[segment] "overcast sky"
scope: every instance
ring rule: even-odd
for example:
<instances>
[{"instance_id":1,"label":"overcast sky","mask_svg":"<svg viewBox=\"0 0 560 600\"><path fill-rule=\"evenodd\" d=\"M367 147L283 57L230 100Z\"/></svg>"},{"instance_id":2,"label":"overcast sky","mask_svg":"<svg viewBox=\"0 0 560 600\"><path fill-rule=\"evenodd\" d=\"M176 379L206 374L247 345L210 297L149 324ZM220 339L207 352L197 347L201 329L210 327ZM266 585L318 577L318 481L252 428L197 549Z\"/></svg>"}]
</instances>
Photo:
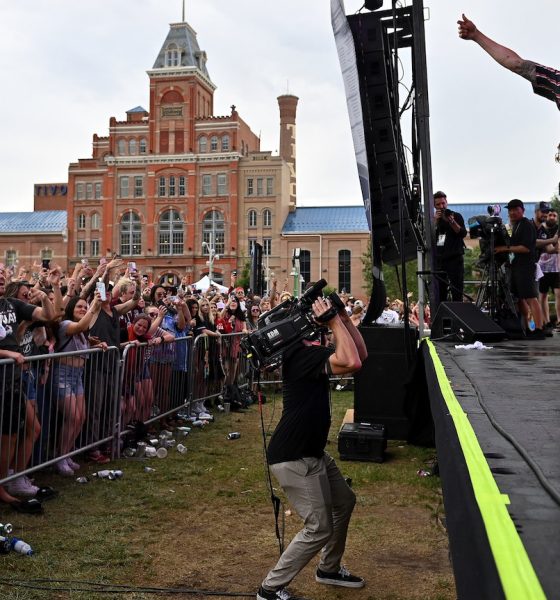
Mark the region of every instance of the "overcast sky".
<instances>
[{"instance_id":1,"label":"overcast sky","mask_svg":"<svg viewBox=\"0 0 560 600\"><path fill-rule=\"evenodd\" d=\"M149 108L147 69L151 69L172 22L180 22L182 0L97 0L93 2L70 0L0 0L0 66L3 82L0 98L0 166L2 170L1 211L33 210L33 183L67 182L68 163L91 156L92 134L107 135L111 115L123 121L127 110L139 105ZM503 203L516 196L527 201L547 200L559 189L560 165L553 161L560 138L560 113L554 104L533 94L529 83L499 67L473 43L458 39L456 21L463 10L486 34L515 49L522 57L560 68L558 29L560 6L559 0L536 0L530 3L517 0L425 0L432 159L434 188L445 190L451 202ZM256 133L262 133L262 150L278 150L279 122L276 96L288 92L300 97L297 118L298 205L336 205L361 203L342 81L331 25L329 0L186 0L186 19L197 33L200 47L208 53L208 70L215 85L215 115L227 115L232 103ZM345 0L347 14L359 10L362 0Z\"/></svg>"}]
</instances>

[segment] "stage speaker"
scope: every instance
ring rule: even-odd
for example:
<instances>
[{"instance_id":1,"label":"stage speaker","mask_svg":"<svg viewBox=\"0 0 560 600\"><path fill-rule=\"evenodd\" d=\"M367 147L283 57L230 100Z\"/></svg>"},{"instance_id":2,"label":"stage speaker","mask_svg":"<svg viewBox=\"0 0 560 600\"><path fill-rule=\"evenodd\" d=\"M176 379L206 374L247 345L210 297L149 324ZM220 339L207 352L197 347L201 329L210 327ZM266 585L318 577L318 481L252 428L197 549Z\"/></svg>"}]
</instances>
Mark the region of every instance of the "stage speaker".
<instances>
[{"instance_id":1,"label":"stage speaker","mask_svg":"<svg viewBox=\"0 0 560 600\"><path fill-rule=\"evenodd\" d=\"M473 304L458 302L443 302L439 306L432 322L431 333L431 339L435 341L447 341L469 343L476 341L487 342L493 342L500 341L506 338L506 331Z\"/></svg>"},{"instance_id":2,"label":"stage speaker","mask_svg":"<svg viewBox=\"0 0 560 600\"><path fill-rule=\"evenodd\" d=\"M257 295L262 296L264 289L264 281L262 260L263 252L262 245L256 242L255 242L252 249L251 256L250 280L249 284L252 292Z\"/></svg>"},{"instance_id":3,"label":"stage speaker","mask_svg":"<svg viewBox=\"0 0 560 600\"><path fill-rule=\"evenodd\" d=\"M402 141L394 93L390 43L387 28L388 22L384 22L380 13L360 13L348 17L356 52L356 64L359 78L369 176L372 236L381 249L383 262L391 266L400 264L402 255L407 260L416 259L420 237L413 219L418 212L413 204ZM401 215L399 204L399 188L401 191L402 213L405 235L402 248L397 226Z\"/></svg>"},{"instance_id":4,"label":"stage speaker","mask_svg":"<svg viewBox=\"0 0 560 600\"><path fill-rule=\"evenodd\" d=\"M410 327L407 334L404 326L372 326L359 328L365 342L368 355L361 368L354 376L355 389L354 404L354 423L364 422L385 425L388 439L407 439L410 424L404 410L405 394L405 385L412 369L417 350L418 332L415 327Z\"/></svg>"}]
</instances>

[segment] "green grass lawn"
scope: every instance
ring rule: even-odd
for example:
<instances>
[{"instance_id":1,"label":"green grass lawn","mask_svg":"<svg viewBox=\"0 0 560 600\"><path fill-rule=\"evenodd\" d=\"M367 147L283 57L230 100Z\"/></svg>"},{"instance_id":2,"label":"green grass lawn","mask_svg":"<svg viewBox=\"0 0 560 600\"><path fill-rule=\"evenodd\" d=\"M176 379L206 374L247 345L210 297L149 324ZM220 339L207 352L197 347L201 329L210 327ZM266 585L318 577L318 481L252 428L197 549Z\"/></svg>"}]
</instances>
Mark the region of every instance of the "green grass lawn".
<instances>
[{"instance_id":1,"label":"green grass lawn","mask_svg":"<svg viewBox=\"0 0 560 600\"><path fill-rule=\"evenodd\" d=\"M140 587L183 587L253 594L264 575L276 560L278 552L263 459L262 437L258 407L253 406L245 413L217 414L216 422L200 430L193 430L187 440L188 453L181 455L172 449L166 459L121 459L109 467L123 469L124 477L117 481L93 480L83 485L50 473L37 473L38 482L55 486L60 492L60 497L45 504L45 515L37 517L7 512L3 506L0 521L14 523L14 534L32 545L36 553L32 558L13 553L0 557L3 564L2 577L23 582L40 579L72 580L72 584L59 584L73 591L49 591L0 585L0 598L13 600L119 598L147 599L157 597L150 592L97 593L77 582L91 581ZM434 451L390 441L386 463L338 462L345 476L351 477L358 501L351 526L346 557L349 566L367 578L368 587L352 592L352 600L416 598L423 600L447 600L455 597L453 579L447 559L447 538L437 518L442 511L439 478L416 475L434 457ZM327 451L338 459L337 434L346 410L354 405L352 392L333 392L333 421ZM312 565L295 580L296 590L312 599L349 598L347 590L330 590L311 581ZM281 412L281 399L270 396L263 410L265 426L270 433ZM301 525L296 515L286 515L286 544ZM240 431L240 440L226 440L229 431ZM99 469L88 466L82 470L88 475ZM204 597L177 593L176 598ZM155 472L144 473L145 464L155 468Z\"/></svg>"}]
</instances>

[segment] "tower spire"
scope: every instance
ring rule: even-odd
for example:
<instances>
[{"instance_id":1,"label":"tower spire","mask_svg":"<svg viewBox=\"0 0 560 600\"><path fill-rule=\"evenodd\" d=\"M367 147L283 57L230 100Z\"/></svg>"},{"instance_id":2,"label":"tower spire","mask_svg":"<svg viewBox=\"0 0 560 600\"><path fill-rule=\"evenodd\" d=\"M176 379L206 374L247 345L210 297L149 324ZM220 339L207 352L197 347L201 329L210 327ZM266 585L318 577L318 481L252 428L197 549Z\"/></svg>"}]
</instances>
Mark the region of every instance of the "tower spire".
<instances>
[{"instance_id":1,"label":"tower spire","mask_svg":"<svg viewBox=\"0 0 560 600\"><path fill-rule=\"evenodd\" d=\"M185 0L182 0L182 21L184 24L185 20Z\"/></svg>"}]
</instances>

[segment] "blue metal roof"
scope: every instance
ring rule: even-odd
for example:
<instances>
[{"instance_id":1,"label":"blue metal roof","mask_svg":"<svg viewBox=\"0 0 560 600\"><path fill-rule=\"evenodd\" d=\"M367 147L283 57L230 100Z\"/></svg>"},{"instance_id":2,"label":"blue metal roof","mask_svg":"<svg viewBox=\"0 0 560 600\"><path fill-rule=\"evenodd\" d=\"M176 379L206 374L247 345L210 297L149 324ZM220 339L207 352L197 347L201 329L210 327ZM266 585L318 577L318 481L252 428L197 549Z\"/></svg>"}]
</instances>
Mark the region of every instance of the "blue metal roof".
<instances>
[{"instance_id":1,"label":"blue metal roof","mask_svg":"<svg viewBox=\"0 0 560 600\"><path fill-rule=\"evenodd\" d=\"M487 210L488 204L472 203L467 203L457 204L449 203L448 208L461 214L466 224L467 224L469 218L474 216L483 215L487 215L489 214ZM534 214L535 202L524 202L525 210L525 216L531 220ZM501 208L499 215L506 224L509 221L507 207L507 201L502 204L498 204Z\"/></svg>"},{"instance_id":2,"label":"blue metal roof","mask_svg":"<svg viewBox=\"0 0 560 600\"><path fill-rule=\"evenodd\" d=\"M52 210L50 211L24 212L14 212L0 213L0 234L19 233L59 233L65 230L67 225L67 212L63 210Z\"/></svg>"},{"instance_id":3,"label":"blue metal roof","mask_svg":"<svg viewBox=\"0 0 560 600\"><path fill-rule=\"evenodd\" d=\"M284 234L329 233L343 232L360 233L369 232L364 205L354 206L316 207L299 207L293 212L289 214L284 224L282 232Z\"/></svg>"},{"instance_id":4,"label":"blue metal roof","mask_svg":"<svg viewBox=\"0 0 560 600\"><path fill-rule=\"evenodd\" d=\"M133 113L142 113L149 112L141 106L137 106L125 112L128 114Z\"/></svg>"}]
</instances>

